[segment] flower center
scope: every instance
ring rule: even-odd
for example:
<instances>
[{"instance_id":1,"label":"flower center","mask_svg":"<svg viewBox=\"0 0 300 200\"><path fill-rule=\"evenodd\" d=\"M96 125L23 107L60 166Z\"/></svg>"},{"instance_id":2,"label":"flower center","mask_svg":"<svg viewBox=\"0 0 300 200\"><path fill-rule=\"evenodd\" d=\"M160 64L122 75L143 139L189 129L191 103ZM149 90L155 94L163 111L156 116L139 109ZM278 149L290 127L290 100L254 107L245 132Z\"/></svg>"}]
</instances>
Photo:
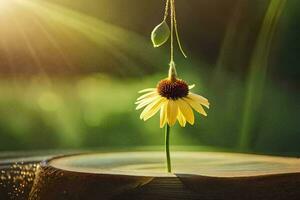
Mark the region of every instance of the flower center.
<instances>
[{"instance_id":1,"label":"flower center","mask_svg":"<svg viewBox=\"0 0 300 200\"><path fill-rule=\"evenodd\" d=\"M168 98L166 99L171 99L175 100L179 98L182 98L187 96L189 92L189 90L188 86L185 81L176 79L175 81L172 81L168 79L166 79L160 81L157 86L158 93L163 97Z\"/></svg>"}]
</instances>

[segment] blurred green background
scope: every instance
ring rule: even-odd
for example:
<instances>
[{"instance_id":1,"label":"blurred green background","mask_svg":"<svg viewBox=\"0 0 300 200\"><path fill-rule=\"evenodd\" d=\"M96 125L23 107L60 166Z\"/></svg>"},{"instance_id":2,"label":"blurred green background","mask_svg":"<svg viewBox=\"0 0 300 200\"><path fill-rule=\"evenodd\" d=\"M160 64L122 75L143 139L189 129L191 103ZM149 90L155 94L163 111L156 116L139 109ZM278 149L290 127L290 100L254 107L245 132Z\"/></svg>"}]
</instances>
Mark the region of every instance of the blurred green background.
<instances>
[{"instance_id":1,"label":"blurred green background","mask_svg":"<svg viewBox=\"0 0 300 200\"><path fill-rule=\"evenodd\" d=\"M159 49L153 49L150 40L150 32L163 18L164 1L157 0L1 0L0 6L0 151L56 149L119 148L128 148L144 146L162 146L164 142L163 130L159 128L158 115L145 123L139 120L139 112L135 110L134 100L138 97L137 91L144 88L156 86L157 81L165 77L168 69L168 45ZM233 151L300 156L299 102L300 30L300 2L296 0L177 0L177 14L180 32L184 48L187 52L189 59L185 59L176 51L177 69L180 77L196 85L194 91L210 99L211 107L206 118L197 115L195 126L183 128L176 126L172 134L172 145L215 148Z\"/></svg>"}]
</instances>

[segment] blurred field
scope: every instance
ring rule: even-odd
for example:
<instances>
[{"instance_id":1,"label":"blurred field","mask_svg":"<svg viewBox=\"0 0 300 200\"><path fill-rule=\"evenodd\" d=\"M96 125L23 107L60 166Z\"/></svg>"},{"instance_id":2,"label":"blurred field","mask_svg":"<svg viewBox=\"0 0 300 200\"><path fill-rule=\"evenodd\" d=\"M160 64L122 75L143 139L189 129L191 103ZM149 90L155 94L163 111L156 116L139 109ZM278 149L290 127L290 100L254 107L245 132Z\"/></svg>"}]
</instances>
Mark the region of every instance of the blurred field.
<instances>
[{"instance_id":1,"label":"blurred field","mask_svg":"<svg viewBox=\"0 0 300 200\"><path fill-rule=\"evenodd\" d=\"M162 145L164 139L163 130L159 129L157 116L145 123L139 120L139 112L135 111L133 104L139 89L155 85L157 80L164 75L149 76L141 80L131 79L119 80L99 74L95 74L83 77L68 79L54 79L46 82L43 77L34 77L29 80L17 80L12 84L11 80L1 80L1 90L0 109L2 114L0 118L1 150L76 148L131 147L149 145ZM199 76L189 75L189 79L197 84L196 91L209 97L212 105L207 118L197 117L196 126L183 129L178 127L172 134L172 145L192 145L217 146L237 150L240 136L243 96L244 87L240 80L230 77L225 78L226 85L217 91L210 91L208 85L203 84L197 80ZM282 91L279 87L267 86L263 99L263 109L257 109L255 115L255 122L251 136L251 150L268 153L298 154L299 148L298 143L300 136L297 132L297 113L294 107L296 103L292 93ZM205 77L208 72L203 72L201 76Z\"/></svg>"},{"instance_id":2,"label":"blurred field","mask_svg":"<svg viewBox=\"0 0 300 200\"><path fill-rule=\"evenodd\" d=\"M148 37L151 30L161 19L161 11L164 4L160 1L143 1L132 0L126 1L90 0L62 1L12 0L5 4L0 3L1 16L0 25L0 151L23 150L58 149L112 148L131 148L141 146L161 146L164 141L163 131L158 127L158 115L146 122L139 121L139 112L135 110L134 101L138 97L137 90L155 86L158 80L166 76L168 57L168 47L160 49L153 49ZM208 98L212 104L207 118L197 116L195 126L183 129L176 126L172 134L172 145L189 146L205 146L223 148L232 151L247 151L272 154L293 155L300 156L299 107L299 63L298 55L300 51L299 16L300 4L296 0L252 1L248 0L212 1L202 1L192 0L188 2L178 0L178 10L181 27L180 31L189 56L187 60L177 55L178 70L180 77L196 85L195 91Z\"/></svg>"}]
</instances>

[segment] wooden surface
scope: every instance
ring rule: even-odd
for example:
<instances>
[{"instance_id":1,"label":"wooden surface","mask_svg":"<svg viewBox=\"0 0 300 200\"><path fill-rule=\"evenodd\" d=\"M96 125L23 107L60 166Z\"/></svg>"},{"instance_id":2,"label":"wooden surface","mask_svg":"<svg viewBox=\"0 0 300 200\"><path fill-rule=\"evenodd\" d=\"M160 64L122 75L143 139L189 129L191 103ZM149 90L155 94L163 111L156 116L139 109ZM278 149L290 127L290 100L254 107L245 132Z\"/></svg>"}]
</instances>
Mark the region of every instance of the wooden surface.
<instances>
[{"instance_id":1,"label":"wooden surface","mask_svg":"<svg viewBox=\"0 0 300 200\"><path fill-rule=\"evenodd\" d=\"M57 151L40 151L28 152L1 152L0 155L0 200L27 200L34 181L36 171L39 164L42 160L48 159L58 155L69 155L77 152L71 151L63 151L65 152Z\"/></svg>"},{"instance_id":2,"label":"wooden surface","mask_svg":"<svg viewBox=\"0 0 300 200\"><path fill-rule=\"evenodd\" d=\"M40 167L30 195L31 200L41 199L44 200L62 199L67 200L86 199L139 200L165 200L178 199L182 200L186 199L213 200L236 200L269 200L300 200L300 160L295 158L288 158L265 156L224 153L210 153L172 152L173 168L173 174L165 173L164 158L164 154L159 152L133 152L131 153L111 153L76 155L74 156L64 156L44 162Z\"/></svg>"}]
</instances>

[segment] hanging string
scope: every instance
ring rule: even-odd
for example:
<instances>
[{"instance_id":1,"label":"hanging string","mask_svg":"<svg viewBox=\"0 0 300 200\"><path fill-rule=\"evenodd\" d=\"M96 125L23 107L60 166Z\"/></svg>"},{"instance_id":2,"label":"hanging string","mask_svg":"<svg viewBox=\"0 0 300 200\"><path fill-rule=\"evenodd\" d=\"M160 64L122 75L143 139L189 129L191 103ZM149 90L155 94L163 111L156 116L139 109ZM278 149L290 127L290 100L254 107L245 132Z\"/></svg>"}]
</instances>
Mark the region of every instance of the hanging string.
<instances>
[{"instance_id":1,"label":"hanging string","mask_svg":"<svg viewBox=\"0 0 300 200\"><path fill-rule=\"evenodd\" d=\"M171 0L173 5L172 8L173 6L173 16L175 31L176 36L178 45L181 52L186 59L187 57L187 56L182 47L179 35L177 21L176 17L176 13L175 0Z\"/></svg>"},{"instance_id":2,"label":"hanging string","mask_svg":"<svg viewBox=\"0 0 300 200\"><path fill-rule=\"evenodd\" d=\"M170 63L173 63L174 61L174 7L173 0L169 0L171 1L170 6L171 18L170 16L171 28L171 32L170 47Z\"/></svg>"}]
</instances>

